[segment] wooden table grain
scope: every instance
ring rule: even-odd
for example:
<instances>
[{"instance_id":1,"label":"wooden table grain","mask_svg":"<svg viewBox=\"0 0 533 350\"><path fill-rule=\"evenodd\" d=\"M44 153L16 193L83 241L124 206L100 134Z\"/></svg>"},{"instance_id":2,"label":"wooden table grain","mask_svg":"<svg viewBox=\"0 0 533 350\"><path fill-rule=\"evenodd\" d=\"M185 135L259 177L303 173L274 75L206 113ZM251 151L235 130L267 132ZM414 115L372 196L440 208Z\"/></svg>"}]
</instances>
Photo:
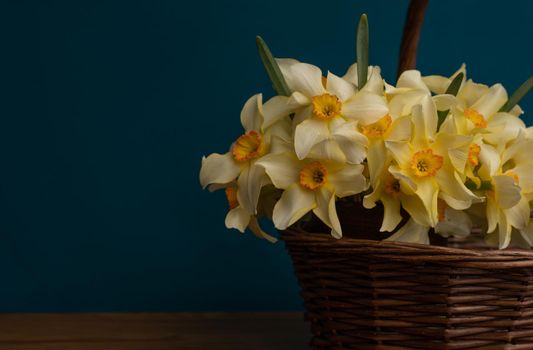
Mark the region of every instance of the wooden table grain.
<instances>
[{"instance_id":1,"label":"wooden table grain","mask_svg":"<svg viewBox=\"0 0 533 350\"><path fill-rule=\"evenodd\" d=\"M299 313L83 313L81 314L0 314L0 350L114 350L165 350L169 349L190 350L204 349L215 350L244 349L267 350L299 350L310 349L307 345L310 338L307 324L303 320L303 314Z\"/></svg>"}]
</instances>

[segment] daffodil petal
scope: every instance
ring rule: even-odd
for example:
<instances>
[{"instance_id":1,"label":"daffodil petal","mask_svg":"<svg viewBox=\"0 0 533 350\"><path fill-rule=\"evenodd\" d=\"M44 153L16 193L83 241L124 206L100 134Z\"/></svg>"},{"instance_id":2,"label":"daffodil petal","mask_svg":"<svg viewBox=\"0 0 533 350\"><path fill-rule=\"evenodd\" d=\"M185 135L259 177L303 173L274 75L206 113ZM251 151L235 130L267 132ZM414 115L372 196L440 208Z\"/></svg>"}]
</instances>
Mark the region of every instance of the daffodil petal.
<instances>
[{"instance_id":1,"label":"daffodil petal","mask_svg":"<svg viewBox=\"0 0 533 350\"><path fill-rule=\"evenodd\" d=\"M306 96L311 97L324 94L325 90L322 84L322 71L317 67L313 65L305 63L295 63L286 66L282 71L282 73L288 85L291 90L300 92Z\"/></svg>"},{"instance_id":2,"label":"daffodil petal","mask_svg":"<svg viewBox=\"0 0 533 350\"><path fill-rule=\"evenodd\" d=\"M236 179L241 170L241 165L234 161L230 151L229 153L221 154L213 153L207 157L203 157L202 162L199 179L202 186L204 188L211 184L226 184Z\"/></svg>"},{"instance_id":3,"label":"daffodil petal","mask_svg":"<svg viewBox=\"0 0 533 350\"><path fill-rule=\"evenodd\" d=\"M286 190L283 193L281 197L274 207L272 219L277 229L283 230L293 224L308 212L316 207L315 193L313 192L302 188L299 184L295 183Z\"/></svg>"},{"instance_id":4,"label":"daffodil petal","mask_svg":"<svg viewBox=\"0 0 533 350\"><path fill-rule=\"evenodd\" d=\"M342 237L342 231L340 223L337 215L335 203L335 194L331 191L324 187L317 191L316 196L317 206L312 211L327 225L332 229L331 234L337 239Z\"/></svg>"},{"instance_id":5,"label":"daffodil petal","mask_svg":"<svg viewBox=\"0 0 533 350\"><path fill-rule=\"evenodd\" d=\"M244 128L247 132L254 130L255 131L260 131L263 122L262 109L262 94L256 94L248 99L243 107L240 115L241 123Z\"/></svg>"},{"instance_id":6,"label":"daffodil petal","mask_svg":"<svg viewBox=\"0 0 533 350\"><path fill-rule=\"evenodd\" d=\"M444 169L437 173L436 177L440 188L440 197L445 200L448 205L454 209L459 210L463 210L469 208L471 205L473 200L480 199L466 187L457 172Z\"/></svg>"},{"instance_id":7,"label":"daffodil petal","mask_svg":"<svg viewBox=\"0 0 533 350\"><path fill-rule=\"evenodd\" d=\"M438 222L435 228L435 232L439 233L441 236L446 237L452 236L457 237L464 237L468 236L471 232L472 226L472 222L469 216L463 211L454 210L450 208L446 208L444 220Z\"/></svg>"},{"instance_id":8,"label":"daffodil petal","mask_svg":"<svg viewBox=\"0 0 533 350\"><path fill-rule=\"evenodd\" d=\"M299 163L291 153L285 153L269 154L259 159L255 164L257 166L263 167L270 178L275 187L279 189L286 189L299 181Z\"/></svg>"},{"instance_id":9,"label":"daffodil petal","mask_svg":"<svg viewBox=\"0 0 533 350\"><path fill-rule=\"evenodd\" d=\"M355 89L354 85L343 79L328 71L326 86L326 90L331 93L338 97L342 101L343 101L349 98L355 94Z\"/></svg>"},{"instance_id":10,"label":"daffodil petal","mask_svg":"<svg viewBox=\"0 0 533 350\"><path fill-rule=\"evenodd\" d=\"M429 94L430 92L428 88L424 82L419 71L415 70L407 70L402 73L398 79L396 86L399 88L407 88L425 91Z\"/></svg>"},{"instance_id":11,"label":"daffodil petal","mask_svg":"<svg viewBox=\"0 0 533 350\"><path fill-rule=\"evenodd\" d=\"M514 206L504 211L507 218L508 223L512 226L520 230L525 229L529 223L530 219L530 208L528 200L524 197L521 197L519 202Z\"/></svg>"},{"instance_id":12,"label":"daffodil petal","mask_svg":"<svg viewBox=\"0 0 533 350\"><path fill-rule=\"evenodd\" d=\"M344 197L357 194L363 191L367 188L366 179L362 173L365 166L358 164L351 165L347 165L340 170L329 175L329 182L334 186L336 195L341 198Z\"/></svg>"},{"instance_id":13,"label":"daffodil petal","mask_svg":"<svg viewBox=\"0 0 533 350\"><path fill-rule=\"evenodd\" d=\"M327 122L314 118L303 121L303 122L298 125L295 130L295 151L299 159L304 159L315 145L325 140L329 137L329 130Z\"/></svg>"},{"instance_id":14,"label":"daffodil petal","mask_svg":"<svg viewBox=\"0 0 533 350\"><path fill-rule=\"evenodd\" d=\"M400 213L400 200L393 198L389 196L382 196L381 199L384 209L384 214L382 224L380 230L381 232L386 231L391 232L395 230L398 225L402 220L402 217Z\"/></svg>"},{"instance_id":15,"label":"daffodil petal","mask_svg":"<svg viewBox=\"0 0 533 350\"><path fill-rule=\"evenodd\" d=\"M500 84L494 84L489 90L489 91L473 104L471 108L475 110L482 115L487 119L499 111L503 105L507 102L507 93L504 87Z\"/></svg>"},{"instance_id":16,"label":"daffodil petal","mask_svg":"<svg viewBox=\"0 0 533 350\"><path fill-rule=\"evenodd\" d=\"M250 221L250 215L247 210L239 206L230 210L227 214L225 220L225 227L230 228L236 229L243 233L248 225Z\"/></svg>"},{"instance_id":17,"label":"daffodil petal","mask_svg":"<svg viewBox=\"0 0 533 350\"><path fill-rule=\"evenodd\" d=\"M295 92L290 96L276 96L268 100L263 106L263 110L264 122L262 126L263 129L266 129L284 117L286 117L297 110L309 104L310 100L305 96L299 92Z\"/></svg>"},{"instance_id":18,"label":"daffodil petal","mask_svg":"<svg viewBox=\"0 0 533 350\"><path fill-rule=\"evenodd\" d=\"M331 139L327 139L313 146L312 150L305 156L307 157L316 159L333 161L339 163L346 163L346 157L336 141Z\"/></svg>"},{"instance_id":19,"label":"daffodil petal","mask_svg":"<svg viewBox=\"0 0 533 350\"><path fill-rule=\"evenodd\" d=\"M385 98L382 96L364 91L361 91L351 98L343 102L342 107L342 115L348 118L356 120L365 125L373 123L377 121L388 113L388 107Z\"/></svg>"},{"instance_id":20,"label":"daffodil petal","mask_svg":"<svg viewBox=\"0 0 533 350\"><path fill-rule=\"evenodd\" d=\"M520 187L516 185L513 178L509 176L505 175L498 175L493 177L494 188L495 196L496 201L501 209L508 209L516 205L520 201L521 197L521 191Z\"/></svg>"},{"instance_id":21,"label":"daffodil petal","mask_svg":"<svg viewBox=\"0 0 533 350\"><path fill-rule=\"evenodd\" d=\"M411 219L395 233L385 240L390 241L394 241L411 243L428 244L430 243L428 233L429 227L417 224L414 220Z\"/></svg>"},{"instance_id":22,"label":"daffodil petal","mask_svg":"<svg viewBox=\"0 0 533 350\"><path fill-rule=\"evenodd\" d=\"M263 167L255 165L253 163L248 166L244 167L238 179L238 184L237 197L241 206L251 214L255 215L257 212L257 206L261 189L265 185L268 183L268 178Z\"/></svg>"}]
</instances>

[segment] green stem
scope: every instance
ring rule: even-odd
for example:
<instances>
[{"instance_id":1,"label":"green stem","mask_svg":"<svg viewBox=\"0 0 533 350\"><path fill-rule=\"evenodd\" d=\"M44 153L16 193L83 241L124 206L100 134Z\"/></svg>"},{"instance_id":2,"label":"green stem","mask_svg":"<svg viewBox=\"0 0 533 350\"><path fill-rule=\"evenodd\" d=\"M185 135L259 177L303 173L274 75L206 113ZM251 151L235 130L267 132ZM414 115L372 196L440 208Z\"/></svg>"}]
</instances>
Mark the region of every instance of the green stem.
<instances>
[{"instance_id":1,"label":"green stem","mask_svg":"<svg viewBox=\"0 0 533 350\"><path fill-rule=\"evenodd\" d=\"M369 57L369 35L368 20L366 14L362 14L360 18L357 31L356 46L357 67L358 79L358 89L361 90L367 82L368 71Z\"/></svg>"},{"instance_id":2,"label":"green stem","mask_svg":"<svg viewBox=\"0 0 533 350\"><path fill-rule=\"evenodd\" d=\"M259 36L256 36L256 42L260 57L267 73L272 83L273 88L278 95L286 96L290 96L291 92L286 82L276 61L267 45L263 39Z\"/></svg>"},{"instance_id":3,"label":"green stem","mask_svg":"<svg viewBox=\"0 0 533 350\"><path fill-rule=\"evenodd\" d=\"M521 99L529 92L529 90L533 88L533 76L532 76L524 82L512 95L510 99L507 102L500 110L502 112L509 112L514 106L518 104Z\"/></svg>"}]
</instances>

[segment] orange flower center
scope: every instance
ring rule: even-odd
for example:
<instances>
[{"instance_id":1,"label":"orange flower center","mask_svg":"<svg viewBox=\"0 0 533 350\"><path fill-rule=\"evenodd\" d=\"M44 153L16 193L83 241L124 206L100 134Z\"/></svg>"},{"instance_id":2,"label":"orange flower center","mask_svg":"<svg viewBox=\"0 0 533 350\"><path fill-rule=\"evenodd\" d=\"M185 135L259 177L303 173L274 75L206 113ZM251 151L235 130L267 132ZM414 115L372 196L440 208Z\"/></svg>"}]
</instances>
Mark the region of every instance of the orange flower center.
<instances>
[{"instance_id":1,"label":"orange flower center","mask_svg":"<svg viewBox=\"0 0 533 350\"><path fill-rule=\"evenodd\" d=\"M425 150L419 151L414 154L411 160L411 168L416 176L421 177L435 176L438 170L442 167L443 163L443 157L439 155L433 154L433 152L430 148Z\"/></svg>"},{"instance_id":2,"label":"orange flower center","mask_svg":"<svg viewBox=\"0 0 533 350\"><path fill-rule=\"evenodd\" d=\"M252 159L257 158L265 154L267 150L262 138L261 134L255 131L250 131L237 139L233 147L232 152L233 157L236 161L241 162L247 161Z\"/></svg>"},{"instance_id":3,"label":"orange flower center","mask_svg":"<svg viewBox=\"0 0 533 350\"><path fill-rule=\"evenodd\" d=\"M225 190L225 192L228 203L230 210L235 208L240 205L239 204L237 197L237 189L234 187L227 187Z\"/></svg>"},{"instance_id":4,"label":"orange flower center","mask_svg":"<svg viewBox=\"0 0 533 350\"><path fill-rule=\"evenodd\" d=\"M327 120L333 119L335 117L340 115L341 111L342 103L337 97L337 96L326 93L325 94L317 96L312 97L312 112L314 116L320 119Z\"/></svg>"},{"instance_id":5,"label":"orange flower center","mask_svg":"<svg viewBox=\"0 0 533 350\"><path fill-rule=\"evenodd\" d=\"M439 198L437 202L438 220L440 221L444 221L445 219L445 214L447 206L447 203L443 200Z\"/></svg>"},{"instance_id":6,"label":"orange flower center","mask_svg":"<svg viewBox=\"0 0 533 350\"><path fill-rule=\"evenodd\" d=\"M300 170L299 177L299 182L301 186L305 188L313 191L319 188L324 185L327 181L328 173L326 168L319 161L315 161L306 165Z\"/></svg>"},{"instance_id":7,"label":"orange flower center","mask_svg":"<svg viewBox=\"0 0 533 350\"><path fill-rule=\"evenodd\" d=\"M474 143L469 146L468 158L468 162L474 167L478 165L479 163L480 146Z\"/></svg>"},{"instance_id":8,"label":"orange flower center","mask_svg":"<svg viewBox=\"0 0 533 350\"><path fill-rule=\"evenodd\" d=\"M387 131L392 123L392 119L390 115L387 114L376 122L368 125L360 125L361 131L365 136L371 138L378 138L382 137Z\"/></svg>"},{"instance_id":9,"label":"orange flower center","mask_svg":"<svg viewBox=\"0 0 533 350\"><path fill-rule=\"evenodd\" d=\"M465 108L464 113L465 117L471 121L477 128L486 128L487 126L487 122L482 114L475 110L471 108Z\"/></svg>"}]
</instances>

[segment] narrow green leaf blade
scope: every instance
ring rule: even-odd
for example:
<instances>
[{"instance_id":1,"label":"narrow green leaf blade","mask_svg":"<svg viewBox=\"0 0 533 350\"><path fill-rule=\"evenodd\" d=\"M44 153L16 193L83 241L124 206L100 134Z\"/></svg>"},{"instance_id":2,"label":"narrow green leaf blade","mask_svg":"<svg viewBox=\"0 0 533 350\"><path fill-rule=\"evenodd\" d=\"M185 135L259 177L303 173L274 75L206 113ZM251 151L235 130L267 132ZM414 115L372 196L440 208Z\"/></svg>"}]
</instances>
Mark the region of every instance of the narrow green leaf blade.
<instances>
[{"instance_id":1,"label":"narrow green leaf blade","mask_svg":"<svg viewBox=\"0 0 533 350\"><path fill-rule=\"evenodd\" d=\"M368 20L366 14L362 14L360 18L357 31L356 48L357 63L358 83L358 87L360 91L363 88L367 81L368 72L369 56L369 35Z\"/></svg>"},{"instance_id":2,"label":"narrow green leaf blade","mask_svg":"<svg viewBox=\"0 0 533 350\"><path fill-rule=\"evenodd\" d=\"M272 82L273 88L278 95L286 96L290 96L291 92L283 76L279 67L270 50L264 40L260 36L256 36L256 42L260 57L271 82Z\"/></svg>"},{"instance_id":3,"label":"narrow green leaf blade","mask_svg":"<svg viewBox=\"0 0 533 350\"><path fill-rule=\"evenodd\" d=\"M523 97L529 92L529 90L533 88L533 76L532 76L524 82L512 95L510 99L507 102L500 110L500 111L505 112L509 112L514 106L518 104Z\"/></svg>"},{"instance_id":4,"label":"narrow green leaf blade","mask_svg":"<svg viewBox=\"0 0 533 350\"><path fill-rule=\"evenodd\" d=\"M451 95L456 96L461 86L464 77L464 73L462 72L461 72L452 80L447 89L445 93ZM437 130L439 130L442 124L446 118L449 112L449 110L444 110L446 111L438 111L438 117Z\"/></svg>"}]
</instances>

